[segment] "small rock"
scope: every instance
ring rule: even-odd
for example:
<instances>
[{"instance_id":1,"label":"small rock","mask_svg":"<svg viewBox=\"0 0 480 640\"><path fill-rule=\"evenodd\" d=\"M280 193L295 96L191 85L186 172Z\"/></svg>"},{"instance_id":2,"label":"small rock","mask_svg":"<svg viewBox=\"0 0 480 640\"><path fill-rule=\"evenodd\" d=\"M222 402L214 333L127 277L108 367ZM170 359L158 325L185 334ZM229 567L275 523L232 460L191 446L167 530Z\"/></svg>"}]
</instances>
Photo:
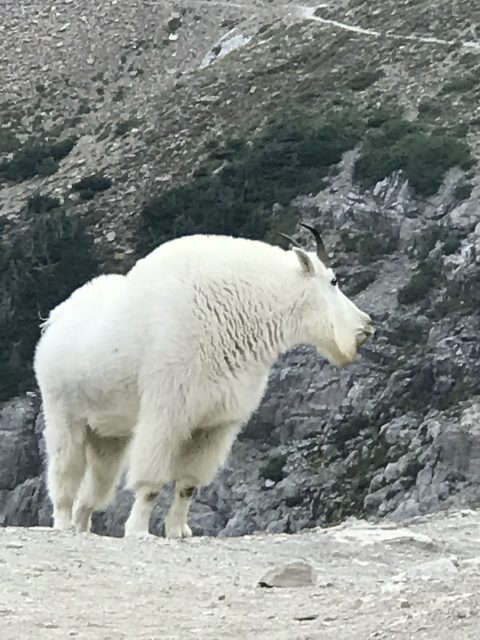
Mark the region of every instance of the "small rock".
<instances>
[{"instance_id":1,"label":"small rock","mask_svg":"<svg viewBox=\"0 0 480 640\"><path fill-rule=\"evenodd\" d=\"M11 543L6 543L5 548L10 549L21 549L23 548L23 544L15 542L9 542Z\"/></svg>"},{"instance_id":2,"label":"small rock","mask_svg":"<svg viewBox=\"0 0 480 640\"><path fill-rule=\"evenodd\" d=\"M311 586L315 584L316 580L316 574L313 568L310 564L303 562L294 562L283 566L274 568L267 572L259 582L258 585L265 588L280 587L292 587Z\"/></svg>"},{"instance_id":3,"label":"small rock","mask_svg":"<svg viewBox=\"0 0 480 640\"><path fill-rule=\"evenodd\" d=\"M414 580L418 579L427 581L432 580L447 581L457 577L459 573L453 562L447 558L438 558L438 559L422 563L412 567L398 577L401 579Z\"/></svg>"},{"instance_id":4,"label":"small rock","mask_svg":"<svg viewBox=\"0 0 480 640\"><path fill-rule=\"evenodd\" d=\"M115 240L116 235L115 231L111 231L107 233L106 236L107 241L111 242Z\"/></svg>"}]
</instances>

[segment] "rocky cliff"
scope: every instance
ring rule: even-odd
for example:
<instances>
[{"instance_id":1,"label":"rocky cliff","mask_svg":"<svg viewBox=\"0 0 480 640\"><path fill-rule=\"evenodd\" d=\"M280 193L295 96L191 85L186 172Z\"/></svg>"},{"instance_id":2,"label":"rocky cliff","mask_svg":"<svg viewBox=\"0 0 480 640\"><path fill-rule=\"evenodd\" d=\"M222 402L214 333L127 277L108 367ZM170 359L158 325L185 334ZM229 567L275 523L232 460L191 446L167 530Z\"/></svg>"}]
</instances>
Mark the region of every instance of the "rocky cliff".
<instances>
[{"instance_id":1,"label":"rocky cliff","mask_svg":"<svg viewBox=\"0 0 480 640\"><path fill-rule=\"evenodd\" d=\"M465 2L365 2L361 0L316 6L312 3L186 2L180 5L109 0L100 6L66 0L53 6L33 0L2 12L1 62L0 199L2 233L0 259L0 522L10 525L49 524L50 510L43 482L44 459L40 405L31 376L31 352L38 335L38 318L93 273L106 269L122 272L159 241L191 231L228 232L275 241L275 232L284 230L307 242L297 226L299 219L316 223L324 229L341 285L376 321L378 332L355 365L339 372L306 347L285 355L272 371L268 394L237 442L228 463L213 484L201 491L193 509L194 532L237 536L257 530L287 532L337 522L351 515L407 517L433 510L446 503L477 504L480 494L480 269L479 100L480 42L477 35L478 9ZM116 504L94 518L96 531L120 536L131 496L120 490ZM151 530L161 533L164 499L155 511Z\"/></svg>"}]
</instances>

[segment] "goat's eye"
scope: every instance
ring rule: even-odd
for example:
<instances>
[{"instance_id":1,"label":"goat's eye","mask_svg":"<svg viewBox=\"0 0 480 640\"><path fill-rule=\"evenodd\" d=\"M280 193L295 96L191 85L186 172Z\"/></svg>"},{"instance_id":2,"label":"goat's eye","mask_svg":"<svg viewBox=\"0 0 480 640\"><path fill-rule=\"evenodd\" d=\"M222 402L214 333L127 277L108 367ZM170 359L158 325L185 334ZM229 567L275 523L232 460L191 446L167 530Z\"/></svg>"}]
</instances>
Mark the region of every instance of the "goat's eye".
<instances>
[{"instance_id":1,"label":"goat's eye","mask_svg":"<svg viewBox=\"0 0 480 640\"><path fill-rule=\"evenodd\" d=\"M333 278L331 281L331 285L334 286L335 286L339 283L338 282L337 278Z\"/></svg>"}]
</instances>

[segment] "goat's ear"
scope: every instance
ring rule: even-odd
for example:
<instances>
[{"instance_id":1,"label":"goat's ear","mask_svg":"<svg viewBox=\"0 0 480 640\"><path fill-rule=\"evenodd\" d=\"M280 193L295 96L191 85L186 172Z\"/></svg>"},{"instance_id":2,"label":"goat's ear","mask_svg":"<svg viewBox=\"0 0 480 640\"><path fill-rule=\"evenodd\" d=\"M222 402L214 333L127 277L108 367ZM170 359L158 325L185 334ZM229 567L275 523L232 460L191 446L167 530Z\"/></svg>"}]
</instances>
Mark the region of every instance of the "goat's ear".
<instances>
[{"instance_id":1,"label":"goat's ear","mask_svg":"<svg viewBox=\"0 0 480 640\"><path fill-rule=\"evenodd\" d=\"M307 252L300 248L294 247L293 246L293 250L297 256L299 260L302 271L307 275L312 277L315 273L315 268L310 256L309 256Z\"/></svg>"}]
</instances>

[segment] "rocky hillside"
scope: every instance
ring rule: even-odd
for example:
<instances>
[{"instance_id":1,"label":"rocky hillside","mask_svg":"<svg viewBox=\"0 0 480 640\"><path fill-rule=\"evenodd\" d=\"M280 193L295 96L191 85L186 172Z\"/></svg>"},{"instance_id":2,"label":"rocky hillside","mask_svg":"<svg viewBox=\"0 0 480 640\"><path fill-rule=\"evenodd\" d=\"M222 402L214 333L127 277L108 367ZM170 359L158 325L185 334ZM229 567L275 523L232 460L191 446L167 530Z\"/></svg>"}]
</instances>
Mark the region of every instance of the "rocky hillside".
<instances>
[{"instance_id":1,"label":"rocky hillside","mask_svg":"<svg viewBox=\"0 0 480 640\"><path fill-rule=\"evenodd\" d=\"M343 372L332 368L306 346L284 356L272 372L268 395L237 443L228 464L213 484L202 491L194 507L193 526L196 533L236 535L259 530L294 532L305 527L335 523L354 513L405 518L454 502L477 504L480 496L480 171L480 35L480 10L467 1L357 0L317 4L269 1L153 3L117 0L48 3L32 0L0 9L0 123L0 487L0 523L29 525L49 523L50 511L44 488L40 404L31 375L31 354L38 335L38 319L87 278L105 269L122 272L159 242L187 232L221 232L278 241L277 230L286 231L307 242L297 226L301 219L323 227L343 289L374 316L379 331L358 362ZM117 504L95 518L97 532L121 535L131 496L120 491ZM155 511L152 529L161 533L164 500Z\"/></svg>"}]
</instances>

